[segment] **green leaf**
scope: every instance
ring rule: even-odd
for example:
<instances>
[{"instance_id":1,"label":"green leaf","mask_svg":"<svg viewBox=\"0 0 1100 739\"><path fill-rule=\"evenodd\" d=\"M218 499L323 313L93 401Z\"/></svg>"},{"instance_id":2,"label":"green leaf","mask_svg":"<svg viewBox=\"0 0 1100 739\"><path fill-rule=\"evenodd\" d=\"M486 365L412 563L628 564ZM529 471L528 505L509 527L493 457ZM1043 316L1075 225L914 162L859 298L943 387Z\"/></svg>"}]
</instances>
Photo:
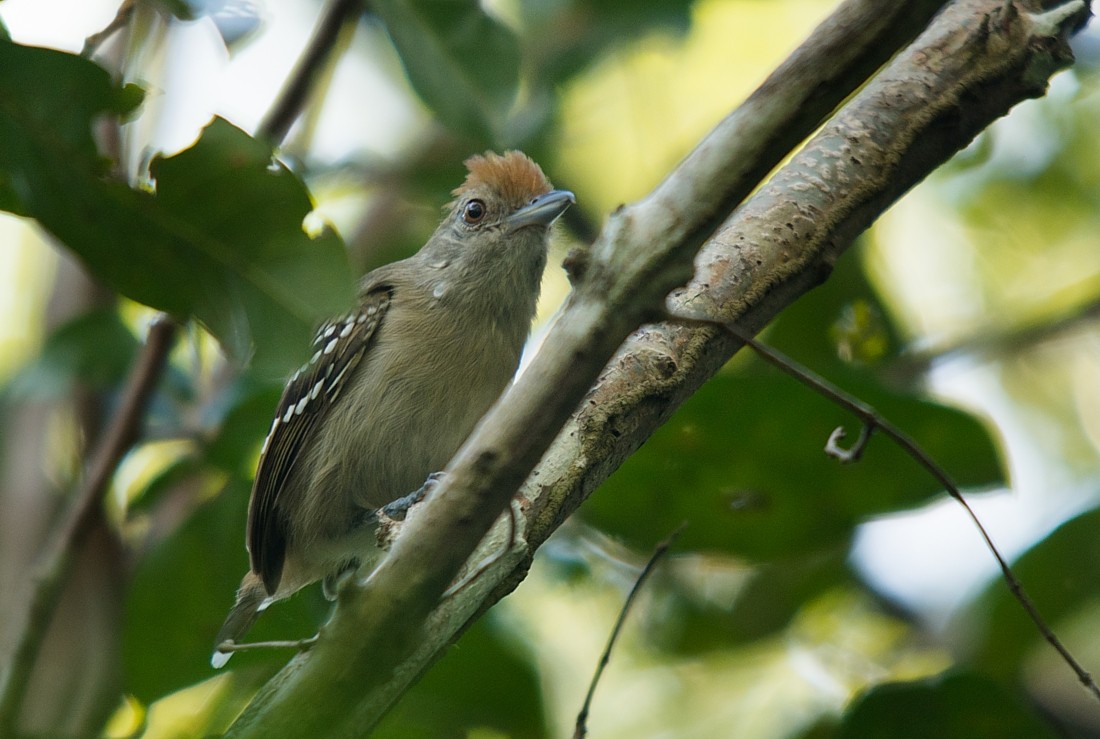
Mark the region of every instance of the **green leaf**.
<instances>
[{"instance_id":1,"label":"green leaf","mask_svg":"<svg viewBox=\"0 0 1100 739\"><path fill-rule=\"evenodd\" d=\"M132 518L137 514L155 511L156 507L174 492L179 490L182 486L191 486L203 469L200 460L195 455L183 455L168 464L151 478L135 498L127 502L126 515Z\"/></svg>"},{"instance_id":2,"label":"green leaf","mask_svg":"<svg viewBox=\"0 0 1100 739\"><path fill-rule=\"evenodd\" d=\"M707 600L700 602L695 592L697 585L692 583L685 588L671 578L670 589L680 596L670 601L671 612L650 636L667 649L700 655L767 637L786 627L806 604L825 591L853 583L854 579L846 565L846 549L839 547L834 550L770 562L753 568L746 584L729 604Z\"/></svg>"},{"instance_id":3,"label":"green leaf","mask_svg":"<svg viewBox=\"0 0 1100 739\"><path fill-rule=\"evenodd\" d=\"M123 663L125 671L125 690L146 703L216 674L209 664L217 630L231 605L241 576L249 569L244 545L245 515L249 493L247 482L236 478L218 497L199 508L182 527L155 548L140 562L126 602L123 638ZM304 638L313 634L327 610L316 587L267 609L248 636L254 640ZM285 663L293 654L284 650L261 650L234 656L227 669L267 668L270 672Z\"/></svg>"},{"instance_id":4,"label":"green leaf","mask_svg":"<svg viewBox=\"0 0 1100 739\"><path fill-rule=\"evenodd\" d=\"M157 200L179 228L178 235L196 246L169 256L191 261L185 284L176 287L192 293L197 315L236 358L244 357L253 342L256 348L255 366L263 374L284 374L288 357L304 356L313 330L320 320L345 310L354 302L354 287L341 241L331 230L312 240L302 231L302 221L313 208L307 189L286 167L272 162L270 148L219 118L208 127L197 145L171 158L154 161L152 171L157 180Z\"/></svg>"},{"instance_id":5,"label":"green leaf","mask_svg":"<svg viewBox=\"0 0 1100 739\"><path fill-rule=\"evenodd\" d=\"M581 73L602 56L638 38L658 30L684 34L690 29L693 0L576 0L550 3L545 0L519 0L519 9L532 51L533 84L549 92L576 74Z\"/></svg>"},{"instance_id":6,"label":"green leaf","mask_svg":"<svg viewBox=\"0 0 1100 739\"><path fill-rule=\"evenodd\" d=\"M949 674L911 683L891 683L878 686L857 699L846 714L836 736L840 739L869 739L883 737L894 739L927 739L931 737L954 737L974 739L1053 739L1060 734L991 681L973 674Z\"/></svg>"},{"instance_id":7,"label":"green leaf","mask_svg":"<svg viewBox=\"0 0 1100 739\"><path fill-rule=\"evenodd\" d=\"M581 509L586 521L643 548L685 519L690 523L681 540L684 546L767 560L830 549L848 542L856 525L874 515L914 507L943 491L936 481L884 436L874 436L859 463L843 466L823 453L824 444L835 427L846 426L854 439L860 424L846 411L760 361L739 360L699 390ZM856 299L874 301L854 261L850 259L828 283L793 305L764 338L789 349L791 354L882 413L916 439L963 486L989 485L1001 478L996 452L984 428L970 416L884 385L869 368L856 368L841 361L829 339L830 327L844 306Z\"/></svg>"},{"instance_id":8,"label":"green leaf","mask_svg":"<svg viewBox=\"0 0 1100 739\"><path fill-rule=\"evenodd\" d=\"M512 32L485 13L477 0L378 0L371 3L372 10L383 20L413 87L424 102L436 112L444 124L457 131L489 144L498 139L515 99L519 83L520 51L518 41Z\"/></svg>"},{"instance_id":9,"label":"green leaf","mask_svg":"<svg viewBox=\"0 0 1100 739\"><path fill-rule=\"evenodd\" d=\"M106 177L107 166L97 153L90 131L97 114L127 112L135 104L132 90L112 87L104 70L73 55L1 43L0 52L0 176L0 207L35 218L117 292L181 318L196 317L217 337L229 355L241 363L251 357L259 373L281 376L305 355L311 333L321 319L344 310L354 301L354 288L340 240L331 231L311 240L301 227L312 206L308 192L291 171L272 161L271 148L221 120L215 120L193 148L153 164L157 195L131 189Z\"/></svg>"},{"instance_id":10,"label":"green leaf","mask_svg":"<svg viewBox=\"0 0 1100 739\"><path fill-rule=\"evenodd\" d=\"M12 44L5 31L0 45L0 126L0 208L21 215L31 215L26 199L37 183L27 180L48 175L27 169L30 164L46 165L37 149L49 149L55 153L53 177L60 180L76 169L98 176L107 172L107 162L100 157L92 136L92 123L100 114L123 114L132 111L140 101L130 89L119 88L112 83L107 72L95 64L63 52Z\"/></svg>"},{"instance_id":11,"label":"green leaf","mask_svg":"<svg viewBox=\"0 0 1100 739\"><path fill-rule=\"evenodd\" d=\"M509 640L504 628L493 619L491 611L488 617L479 619L400 701L372 735L381 739L406 739L414 737L472 736L472 729L492 729L492 735L512 737L538 737L546 734L538 675L532 664ZM486 689L486 680L490 675L493 689Z\"/></svg>"},{"instance_id":12,"label":"green leaf","mask_svg":"<svg viewBox=\"0 0 1100 739\"><path fill-rule=\"evenodd\" d=\"M782 375L727 374L709 381L646 445L643 451L631 458L582 509L588 521L641 547L684 519L691 523L682 538L685 546L767 559L819 550L848 540L855 526L873 515L917 506L942 490L932 478L885 438L873 438L859 464L843 466L821 452L827 438L836 425L855 426L843 411ZM964 482L989 484L999 473L987 438L979 425L964 414L929 403L862 386L856 394L901 423L945 467L965 471Z\"/></svg>"},{"instance_id":13,"label":"green leaf","mask_svg":"<svg viewBox=\"0 0 1100 739\"><path fill-rule=\"evenodd\" d=\"M189 0L158 0L159 3L173 15L180 20L187 21L193 20L198 16L202 14L202 8L193 7Z\"/></svg>"},{"instance_id":14,"label":"green leaf","mask_svg":"<svg viewBox=\"0 0 1100 739\"><path fill-rule=\"evenodd\" d=\"M75 383L79 381L89 388L107 388L117 385L125 378L139 343L112 308L87 313L67 322L52 333L36 358L20 370L10 382L7 391L16 397L58 398L69 392Z\"/></svg>"},{"instance_id":15,"label":"green leaf","mask_svg":"<svg viewBox=\"0 0 1100 739\"><path fill-rule=\"evenodd\" d=\"M255 471L254 464L261 443L270 428L271 419L283 391L283 384L260 382L250 375L244 375L228 386L219 398L204 408L203 426L216 429L214 436L205 444L204 457L206 462L232 474L252 476Z\"/></svg>"}]
</instances>

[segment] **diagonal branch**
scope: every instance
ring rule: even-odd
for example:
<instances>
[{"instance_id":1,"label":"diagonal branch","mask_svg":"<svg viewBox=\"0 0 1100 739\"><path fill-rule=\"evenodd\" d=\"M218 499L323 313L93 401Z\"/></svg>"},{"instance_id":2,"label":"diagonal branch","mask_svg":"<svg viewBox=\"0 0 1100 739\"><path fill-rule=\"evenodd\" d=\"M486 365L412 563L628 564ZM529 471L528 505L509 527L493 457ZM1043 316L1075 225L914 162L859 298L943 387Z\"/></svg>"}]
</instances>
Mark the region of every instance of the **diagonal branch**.
<instances>
[{"instance_id":1,"label":"diagonal branch","mask_svg":"<svg viewBox=\"0 0 1100 739\"><path fill-rule=\"evenodd\" d=\"M49 547L42 555L35 569L35 585L19 641L5 674L0 702L0 736L15 735L20 710L39 651L76 555L94 524L115 469L138 436L145 410L159 380L177 331L176 323L165 316L151 323L145 346L136 359L118 409L93 454L85 478L57 532L51 536Z\"/></svg>"},{"instance_id":2,"label":"diagonal branch","mask_svg":"<svg viewBox=\"0 0 1100 739\"><path fill-rule=\"evenodd\" d=\"M26 618L10 661L0 675L0 736L15 735L18 724L19 715L41 647L75 556L95 520L117 465L137 439L145 409L165 366L167 356L177 332L177 323L167 315L161 314L151 323L146 344L136 359L134 369L127 383L120 406L91 458L86 478L57 530L42 553L35 574L35 585L26 608ZM365 0L333 0L285 90L280 94L257 134L277 144L282 141L313 87L318 71L331 55L340 30L357 18ZM134 7L132 0L125 0L114 20L102 31L89 38L82 53L89 57L104 40L130 22Z\"/></svg>"},{"instance_id":3,"label":"diagonal branch","mask_svg":"<svg viewBox=\"0 0 1100 739\"><path fill-rule=\"evenodd\" d=\"M364 8L365 0L334 0L325 10L307 47L298 61L287 83L257 129L257 137L269 140L277 144L283 141L313 91L319 76L335 49L339 35L348 25L357 21Z\"/></svg>"},{"instance_id":4,"label":"diagonal branch","mask_svg":"<svg viewBox=\"0 0 1100 739\"><path fill-rule=\"evenodd\" d=\"M641 328L606 362L640 321L659 314L668 290L687 279L696 247L763 175L905 40L899 29L920 29L939 4L852 0L844 5L755 95L725 121L644 201L616 212L593 248L576 291L529 369L481 425L450 466L448 477L418 515L410 519L388 558L341 603L314 651L296 658L265 687L230 730L230 736L291 736L325 725L335 734L360 734L368 729L472 619L520 582L532 552L588 494L740 346L720 330L667 322ZM1087 17L1087 4L1078 0L1046 14L1030 15L1024 2L959 0L946 9L910 50L895 60L713 237L695 262L696 278L667 301L675 315L758 328L826 276L833 261L886 207L1018 101L1043 93L1048 75L1072 61L1065 37ZM510 570L486 572L483 583L433 610L441 593L540 457L527 485L526 551Z\"/></svg>"}]
</instances>

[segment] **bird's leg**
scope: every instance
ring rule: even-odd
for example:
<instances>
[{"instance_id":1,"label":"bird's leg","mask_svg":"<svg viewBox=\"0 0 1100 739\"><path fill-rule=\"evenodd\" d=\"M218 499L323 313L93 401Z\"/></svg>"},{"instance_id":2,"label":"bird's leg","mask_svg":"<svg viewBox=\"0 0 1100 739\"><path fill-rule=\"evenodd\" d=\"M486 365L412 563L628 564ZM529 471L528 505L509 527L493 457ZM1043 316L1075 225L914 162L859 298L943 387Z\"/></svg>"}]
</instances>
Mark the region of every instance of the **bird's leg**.
<instances>
[{"instance_id":1,"label":"bird's leg","mask_svg":"<svg viewBox=\"0 0 1100 739\"><path fill-rule=\"evenodd\" d=\"M398 534L403 523L409 511L426 497L439 483L444 477L445 472L436 472L429 475L422 486L415 491L380 508L371 510L367 513L366 520L377 525L376 540L378 547L384 550L388 550Z\"/></svg>"},{"instance_id":2,"label":"bird's leg","mask_svg":"<svg viewBox=\"0 0 1100 739\"><path fill-rule=\"evenodd\" d=\"M423 484L417 490L382 507L377 512L379 519L384 517L394 521L403 521L411 508L425 498L429 492L437 486L444 476L445 472L435 472L430 474Z\"/></svg>"},{"instance_id":3,"label":"bird's leg","mask_svg":"<svg viewBox=\"0 0 1100 739\"><path fill-rule=\"evenodd\" d=\"M419 489L380 508L369 511L365 517L364 523L369 521L377 524L377 543L380 548L387 550L395 539L406 516L411 508L422 501L432 489L439 485L445 473L437 472L431 474ZM513 497L508 509L509 531L507 542L497 551L484 559L471 571L449 587L442 596L444 599L452 597L464 589L507 555L516 546L518 527L518 515L515 506L521 504Z\"/></svg>"}]
</instances>

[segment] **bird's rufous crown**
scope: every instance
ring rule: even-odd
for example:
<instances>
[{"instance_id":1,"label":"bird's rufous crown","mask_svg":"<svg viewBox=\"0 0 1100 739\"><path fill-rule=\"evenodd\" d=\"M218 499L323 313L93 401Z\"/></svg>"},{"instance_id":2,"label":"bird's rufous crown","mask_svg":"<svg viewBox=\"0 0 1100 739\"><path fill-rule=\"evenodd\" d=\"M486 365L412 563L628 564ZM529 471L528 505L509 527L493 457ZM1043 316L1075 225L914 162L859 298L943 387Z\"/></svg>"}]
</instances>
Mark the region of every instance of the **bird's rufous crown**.
<instances>
[{"instance_id":1,"label":"bird's rufous crown","mask_svg":"<svg viewBox=\"0 0 1100 739\"><path fill-rule=\"evenodd\" d=\"M455 189L452 193L457 199L476 189L486 188L511 206L517 208L528 203L531 199L552 190L550 183L539 166L522 152L511 150L501 154L489 151L482 155L475 155L464 161L469 173L462 185Z\"/></svg>"}]
</instances>

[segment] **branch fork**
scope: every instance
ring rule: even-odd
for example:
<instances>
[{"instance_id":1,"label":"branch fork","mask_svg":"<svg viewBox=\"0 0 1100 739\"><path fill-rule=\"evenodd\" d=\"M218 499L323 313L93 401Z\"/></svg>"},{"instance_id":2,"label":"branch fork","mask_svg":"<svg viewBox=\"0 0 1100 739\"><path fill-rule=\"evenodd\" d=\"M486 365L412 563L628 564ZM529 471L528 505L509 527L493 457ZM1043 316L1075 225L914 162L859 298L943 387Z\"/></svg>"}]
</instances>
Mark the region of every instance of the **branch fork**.
<instances>
[{"instance_id":1,"label":"branch fork","mask_svg":"<svg viewBox=\"0 0 1100 739\"><path fill-rule=\"evenodd\" d=\"M1088 14L1081 0L1066 4L1046 37L1034 23L993 43L998 29L979 26L1004 0L957 0L936 15L945 2L847 0L766 83L712 132L649 197L616 213L579 268L577 288L531 366L481 424L447 469L447 478L393 544L392 554L341 603L315 650L297 657L264 688L230 730L229 736L296 736L324 724L335 734L365 733L474 618L521 581L532 551L680 404L743 344L716 327L665 321L636 328L667 308L674 315L738 325L751 335L801 294L820 282L853 239L895 200L1020 100L1040 93L1047 77L1072 61L1065 35ZM530 547L509 571L495 569L437 608L441 596L520 485L529 502L524 537ZM860 86L864 88L749 201L741 204L767 174ZM920 39L867 84L881 65L935 16ZM696 278L664 300L692 271Z\"/></svg>"}]
</instances>

